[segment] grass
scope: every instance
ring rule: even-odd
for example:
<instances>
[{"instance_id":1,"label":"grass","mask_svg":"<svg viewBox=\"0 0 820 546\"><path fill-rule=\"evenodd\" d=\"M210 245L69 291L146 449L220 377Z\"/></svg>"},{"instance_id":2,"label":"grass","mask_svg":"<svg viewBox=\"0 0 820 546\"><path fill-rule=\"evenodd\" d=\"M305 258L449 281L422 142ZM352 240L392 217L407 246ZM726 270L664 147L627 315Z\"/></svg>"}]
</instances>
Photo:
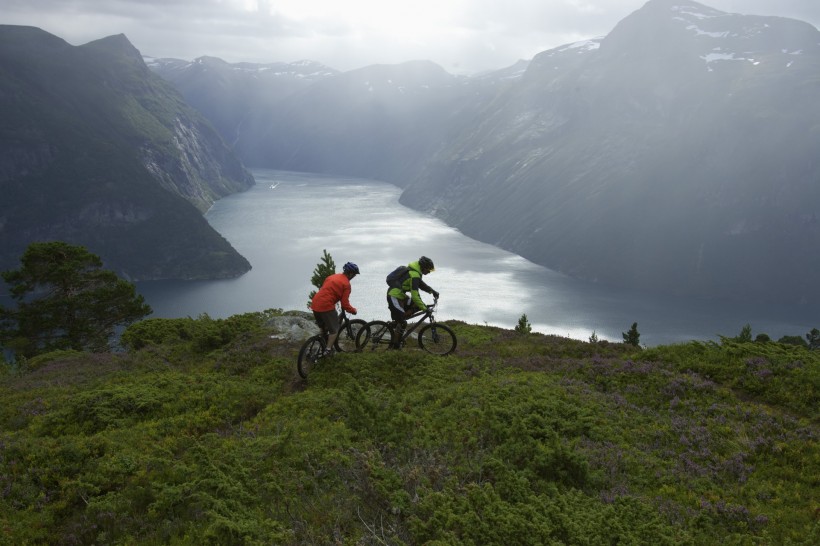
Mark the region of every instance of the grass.
<instances>
[{"instance_id":1,"label":"grass","mask_svg":"<svg viewBox=\"0 0 820 546\"><path fill-rule=\"evenodd\" d=\"M818 414L819 352L776 344L692 343L642 350L622 344L593 343L449 321L459 338L459 350L441 359L413 349L376 355L343 353L323 362L305 382L294 371L298 344L271 338L263 323L275 311L220 320L146 321L133 326L129 339L141 348L113 354L54 353L30 360L22 370L7 369L0 383L0 527L14 544L614 544L813 544L820 541Z\"/></svg>"}]
</instances>

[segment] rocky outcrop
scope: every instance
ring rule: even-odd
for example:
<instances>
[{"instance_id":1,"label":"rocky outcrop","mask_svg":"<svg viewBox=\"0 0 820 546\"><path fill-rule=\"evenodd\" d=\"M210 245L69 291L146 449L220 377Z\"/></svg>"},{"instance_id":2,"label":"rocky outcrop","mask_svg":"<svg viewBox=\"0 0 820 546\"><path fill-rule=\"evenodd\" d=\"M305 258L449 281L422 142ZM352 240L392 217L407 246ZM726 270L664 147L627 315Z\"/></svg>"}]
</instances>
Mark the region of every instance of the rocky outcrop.
<instances>
[{"instance_id":1,"label":"rocky outcrop","mask_svg":"<svg viewBox=\"0 0 820 546\"><path fill-rule=\"evenodd\" d=\"M188 118L176 117L173 121L171 148L165 147L158 147L153 143L146 144L142 151L143 162L147 170L155 177L162 187L178 195L194 205L202 212L206 212L215 201L230 194L247 189L254 183L252 176L247 172L235 156L227 150L216 134L211 131L204 131Z\"/></svg>"},{"instance_id":2,"label":"rocky outcrop","mask_svg":"<svg viewBox=\"0 0 820 546\"><path fill-rule=\"evenodd\" d=\"M271 330L271 338L278 339L282 339L294 342L302 341L320 332L313 316L311 313L296 311L289 311L282 316L272 317L264 326Z\"/></svg>"}]
</instances>

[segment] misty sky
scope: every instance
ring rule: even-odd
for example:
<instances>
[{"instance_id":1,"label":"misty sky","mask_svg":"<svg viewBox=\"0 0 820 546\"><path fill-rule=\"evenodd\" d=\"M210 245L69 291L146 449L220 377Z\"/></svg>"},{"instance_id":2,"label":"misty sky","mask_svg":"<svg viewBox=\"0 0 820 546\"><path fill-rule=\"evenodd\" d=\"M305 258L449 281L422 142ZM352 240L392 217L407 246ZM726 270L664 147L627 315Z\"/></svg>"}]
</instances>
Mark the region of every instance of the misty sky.
<instances>
[{"instance_id":1,"label":"misty sky","mask_svg":"<svg viewBox=\"0 0 820 546\"><path fill-rule=\"evenodd\" d=\"M0 24L30 25L38 27L77 45L122 32L143 55L191 60L208 54L230 62L289 62L310 59L344 71L374 64L393 64L426 58L435 62L454 75L508 67L520 59L530 59L539 52L574 41L606 35L624 17L643 6L646 0L406 0L402 2L390 0L1 0ZM728 12L793 17L820 27L820 0L707 0L700 3Z\"/></svg>"}]
</instances>

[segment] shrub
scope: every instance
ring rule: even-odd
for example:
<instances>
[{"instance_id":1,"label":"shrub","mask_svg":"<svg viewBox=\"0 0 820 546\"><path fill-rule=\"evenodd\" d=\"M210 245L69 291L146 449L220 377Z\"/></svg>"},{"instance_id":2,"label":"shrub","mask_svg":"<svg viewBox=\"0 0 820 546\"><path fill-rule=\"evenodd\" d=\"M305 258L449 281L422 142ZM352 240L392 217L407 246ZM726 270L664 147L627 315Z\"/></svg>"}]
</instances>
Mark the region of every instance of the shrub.
<instances>
[{"instance_id":1,"label":"shrub","mask_svg":"<svg viewBox=\"0 0 820 546\"><path fill-rule=\"evenodd\" d=\"M26 357L57 349L89 350L99 352L106 351L117 327L127 325L150 314L152 310L136 292L135 285L117 277L114 272L102 269L102 260L84 247L58 242L32 243L21 257L21 269L2 272L2 278L9 284L11 293L17 304L15 309L0 308L0 343Z\"/></svg>"},{"instance_id":2,"label":"shrub","mask_svg":"<svg viewBox=\"0 0 820 546\"><path fill-rule=\"evenodd\" d=\"M331 255L324 249L320 264L318 263L313 272L311 279L311 284L319 290L327 277L335 273L335 263ZM314 290L309 293L309 298L307 304L307 308L310 309L313 298L318 290Z\"/></svg>"},{"instance_id":3,"label":"shrub","mask_svg":"<svg viewBox=\"0 0 820 546\"><path fill-rule=\"evenodd\" d=\"M260 329L270 317L283 314L281 309L269 309L263 312L255 312L232 316L226 319L214 319L203 313L198 319L186 318L169 319L165 318L147 319L129 326L121 336L120 343L128 350L138 350L150 345L184 345L197 353L206 353L224 346L235 340L240 336Z\"/></svg>"},{"instance_id":4,"label":"shrub","mask_svg":"<svg viewBox=\"0 0 820 546\"><path fill-rule=\"evenodd\" d=\"M820 349L820 332L817 328L813 328L810 332L806 334L806 339L808 343L809 348L813 350Z\"/></svg>"},{"instance_id":5,"label":"shrub","mask_svg":"<svg viewBox=\"0 0 820 546\"><path fill-rule=\"evenodd\" d=\"M529 322L526 314L522 314L518 321L518 323L514 330L518 333L522 335L526 335L532 333L532 327Z\"/></svg>"},{"instance_id":6,"label":"shrub","mask_svg":"<svg viewBox=\"0 0 820 546\"><path fill-rule=\"evenodd\" d=\"M634 322L628 332L622 333L623 340L625 344L631 345L635 347L639 347L640 345L639 338L640 340L640 335L637 328L637 322Z\"/></svg>"},{"instance_id":7,"label":"shrub","mask_svg":"<svg viewBox=\"0 0 820 546\"><path fill-rule=\"evenodd\" d=\"M778 343L797 346L802 347L808 347L806 340L800 336L794 335L786 335L778 339Z\"/></svg>"}]
</instances>

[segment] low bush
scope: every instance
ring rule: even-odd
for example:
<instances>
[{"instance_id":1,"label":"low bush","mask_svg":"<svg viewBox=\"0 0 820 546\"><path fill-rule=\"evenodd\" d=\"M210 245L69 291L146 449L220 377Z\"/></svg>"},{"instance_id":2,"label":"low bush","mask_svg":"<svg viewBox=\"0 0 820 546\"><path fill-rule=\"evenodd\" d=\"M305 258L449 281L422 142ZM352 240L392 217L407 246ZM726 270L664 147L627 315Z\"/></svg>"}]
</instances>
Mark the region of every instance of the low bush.
<instances>
[{"instance_id":1,"label":"low bush","mask_svg":"<svg viewBox=\"0 0 820 546\"><path fill-rule=\"evenodd\" d=\"M320 363L305 383L294 371L298 344L271 338L262 313L217 321L210 318L146 321L130 327L128 354L55 353L41 357L33 367L0 378L0 529L11 544L604 544L814 544L820 541L815 477L820 474L817 351L771 343L738 342L681 344L642 350L623 343L594 343L455 322L449 323L459 337L459 351L447 357L435 358L412 347L380 354L339 354Z\"/></svg>"}]
</instances>

